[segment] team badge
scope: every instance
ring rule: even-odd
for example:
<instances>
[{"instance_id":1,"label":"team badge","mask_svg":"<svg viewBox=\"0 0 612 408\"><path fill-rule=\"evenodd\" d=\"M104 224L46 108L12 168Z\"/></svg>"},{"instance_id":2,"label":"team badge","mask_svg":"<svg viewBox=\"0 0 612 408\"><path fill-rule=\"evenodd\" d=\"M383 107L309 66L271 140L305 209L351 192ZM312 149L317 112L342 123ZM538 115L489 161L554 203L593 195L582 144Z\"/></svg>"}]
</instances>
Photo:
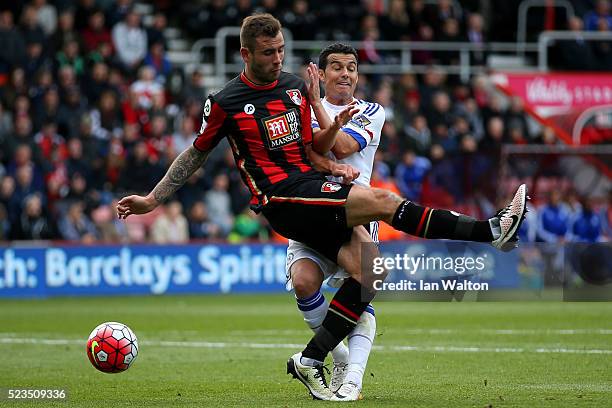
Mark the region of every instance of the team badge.
<instances>
[{"instance_id":1,"label":"team badge","mask_svg":"<svg viewBox=\"0 0 612 408\"><path fill-rule=\"evenodd\" d=\"M321 192L329 193L333 193L338 191L341 189L341 185L337 183L333 182L326 182L322 185L321 190Z\"/></svg>"},{"instance_id":2,"label":"team badge","mask_svg":"<svg viewBox=\"0 0 612 408\"><path fill-rule=\"evenodd\" d=\"M290 89L292 90L287 90L286 92L290 98L296 105L300 106L302 102L302 96L300 91L296 89Z\"/></svg>"},{"instance_id":3,"label":"team badge","mask_svg":"<svg viewBox=\"0 0 612 408\"><path fill-rule=\"evenodd\" d=\"M244 111L245 113L250 115L254 113L255 112L255 108L254 105L249 103L244 106Z\"/></svg>"}]
</instances>

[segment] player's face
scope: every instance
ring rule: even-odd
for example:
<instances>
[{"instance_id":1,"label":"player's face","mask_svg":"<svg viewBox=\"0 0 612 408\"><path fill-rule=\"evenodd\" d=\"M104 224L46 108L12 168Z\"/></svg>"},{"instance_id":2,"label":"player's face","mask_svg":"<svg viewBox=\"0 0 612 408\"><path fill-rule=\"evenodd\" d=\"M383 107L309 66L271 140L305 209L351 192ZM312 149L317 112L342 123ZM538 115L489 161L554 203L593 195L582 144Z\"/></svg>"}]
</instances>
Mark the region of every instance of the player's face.
<instances>
[{"instance_id":1,"label":"player's face","mask_svg":"<svg viewBox=\"0 0 612 408\"><path fill-rule=\"evenodd\" d=\"M281 32L274 37L259 36L256 40L256 45L253 52L244 48L241 50L249 74L254 77L250 79L257 83L265 84L275 81L280 75L282 68L282 64L284 56L284 40Z\"/></svg>"},{"instance_id":2,"label":"player's face","mask_svg":"<svg viewBox=\"0 0 612 408\"><path fill-rule=\"evenodd\" d=\"M325 93L328 98L352 101L353 96L358 80L357 62L355 56L351 54L330 54L328 57L328 62L324 71L320 70L321 78L324 83Z\"/></svg>"}]
</instances>

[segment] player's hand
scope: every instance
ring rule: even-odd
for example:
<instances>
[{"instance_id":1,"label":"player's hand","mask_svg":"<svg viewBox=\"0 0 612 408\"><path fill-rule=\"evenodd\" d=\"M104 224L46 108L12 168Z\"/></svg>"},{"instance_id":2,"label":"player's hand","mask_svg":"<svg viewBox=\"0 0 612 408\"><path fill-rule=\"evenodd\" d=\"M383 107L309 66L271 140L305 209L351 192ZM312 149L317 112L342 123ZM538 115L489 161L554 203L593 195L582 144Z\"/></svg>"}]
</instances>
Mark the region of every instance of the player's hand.
<instances>
[{"instance_id":1,"label":"player's hand","mask_svg":"<svg viewBox=\"0 0 612 408\"><path fill-rule=\"evenodd\" d=\"M310 62L307 68L307 72L309 80L307 89L309 98L311 104L315 104L320 102L320 83L318 71L318 67L314 63Z\"/></svg>"},{"instance_id":2,"label":"player's hand","mask_svg":"<svg viewBox=\"0 0 612 408\"><path fill-rule=\"evenodd\" d=\"M125 197L118 201L117 212L119 219L126 219L129 215L136 214L144 214L149 212L156 208L158 204L155 199L151 196L145 196L131 195L126 197Z\"/></svg>"},{"instance_id":3,"label":"player's hand","mask_svg":"<svg viewBox=\"0 0 612 408\"><path fill-rule=\"evenodd\" d=\"M359 177L360 173L357 169L347 164L336 163L331 170L331 174L336 177L342 177L342 184L349 184Z\"/></svg>"},{"instance_id":4,"label":"player's hand","mask_svg":"<svg viewBox=\"0 0 612 408\"><path fill-rule=\"evenodd\" d=\"M359 110L356 106L357 101L352 101L349 105L338 114L334 119L334 126L340 128L348 123L351 119Z\"/></svg>"}]
</instances>

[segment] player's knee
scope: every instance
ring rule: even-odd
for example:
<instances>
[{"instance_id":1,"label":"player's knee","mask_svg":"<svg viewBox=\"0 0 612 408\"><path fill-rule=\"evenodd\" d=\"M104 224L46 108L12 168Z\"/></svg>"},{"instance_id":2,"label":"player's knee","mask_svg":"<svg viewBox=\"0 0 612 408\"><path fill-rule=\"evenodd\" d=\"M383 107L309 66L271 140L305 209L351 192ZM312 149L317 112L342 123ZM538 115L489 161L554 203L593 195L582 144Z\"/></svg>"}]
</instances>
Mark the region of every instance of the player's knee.
<instances>
[{"instance_id":1,"label":"player's knee","mask_svg":"<svg viewBox=\"0 0 612 408\"><path fill-rule=\"evenodd\" d=\"M298 298L304 298L312 296L320 289L322 282L322 274L317 265L310 261L307 262L297 261L291 268L292 283L295 293Z\"/></svg>"},{"instance_id":2,"label":"player's knee","mask_svg":"<svg viewBox=\"0 0 612 408\"><path fill-rule=\"evenodd\" d=\"M389 216L393 216L399 204L403 203L403 198L391 191L377 188L372 188L372 191L374 203L373 205L380 210L380 217L384 219Z\"/></svg>"}]
</instances>

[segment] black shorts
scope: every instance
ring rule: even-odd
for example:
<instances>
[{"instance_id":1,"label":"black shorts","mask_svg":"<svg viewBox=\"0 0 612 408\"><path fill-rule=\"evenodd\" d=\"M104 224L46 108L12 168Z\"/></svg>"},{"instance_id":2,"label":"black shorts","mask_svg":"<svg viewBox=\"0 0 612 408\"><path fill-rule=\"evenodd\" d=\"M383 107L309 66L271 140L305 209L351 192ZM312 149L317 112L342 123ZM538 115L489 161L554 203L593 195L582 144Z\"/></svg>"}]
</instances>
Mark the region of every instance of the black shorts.
<instances>
[{"instance_id":1,"label":"black shorts","mask_svg":"<svg viewBox=\"0 0 612 408\"><path fill-rule=\"evenodd\" d=\"M262 208L262 212L274 230L285 237L305 244L321 253L331 260L337 263L337 256L341 246L350 241L353 229L347 226L345 204L352 185L346 185L328 181L324 177L313 179L304 179L283 188L274 191L274 195L268 196L269 202Z\"/></svg>"}]
</instances>

